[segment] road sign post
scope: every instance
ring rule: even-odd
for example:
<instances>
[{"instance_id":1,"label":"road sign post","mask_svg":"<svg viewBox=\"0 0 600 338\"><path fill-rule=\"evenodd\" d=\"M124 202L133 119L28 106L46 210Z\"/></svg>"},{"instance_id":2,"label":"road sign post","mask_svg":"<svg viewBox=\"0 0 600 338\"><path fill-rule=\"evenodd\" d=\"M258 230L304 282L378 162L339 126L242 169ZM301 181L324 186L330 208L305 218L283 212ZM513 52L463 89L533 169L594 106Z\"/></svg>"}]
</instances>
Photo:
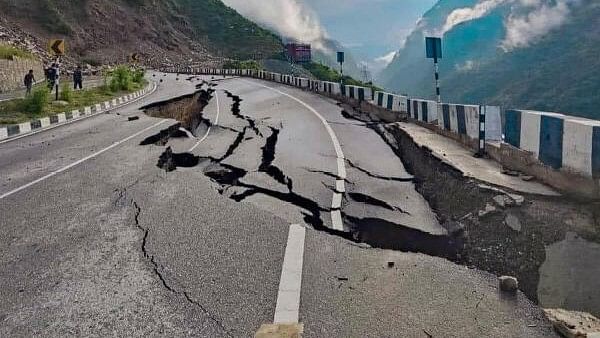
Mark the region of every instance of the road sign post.
<instances>
[{"instance_id":1,"label":"road sign post","mask_svg":"<svg viewBox=\"0 0 600 338\"><path fill-rule=\"evenodd\" d=\"M426 57L434 60L435 78L436 94L438 103L441 103L441 98L439 76L439 70L438 59L442 59L442 45L441 38L433 37L426 37Z\"/></svg>"},{"instance_id":2,"label":"road sign post","mask_svg":"<svg viewBox=\"0 0 600 338\"><path fill-rule=\"evenodd\" d=\"M61 39L54 39L50 40L49 47L49 52L56 57L55 61L56 67L55 77L54 82L56 87L56 91L55 98L57 102L59 99L59 89L60 67L60 60L61 56L65 55L65 40Z\"/></svg>"},{"instance_id":3,"label":"road sign post","mask_svg":"<svg viewBox=\"0 0 600 338\"><path fill-rule=\"evenodd\" d=\"M337 61L340 65L340 73L341 77L340 82L342 86L343 84L343 64L345 61L345 53L343 52L337 52Z\"/></svg>"}]
</instances>

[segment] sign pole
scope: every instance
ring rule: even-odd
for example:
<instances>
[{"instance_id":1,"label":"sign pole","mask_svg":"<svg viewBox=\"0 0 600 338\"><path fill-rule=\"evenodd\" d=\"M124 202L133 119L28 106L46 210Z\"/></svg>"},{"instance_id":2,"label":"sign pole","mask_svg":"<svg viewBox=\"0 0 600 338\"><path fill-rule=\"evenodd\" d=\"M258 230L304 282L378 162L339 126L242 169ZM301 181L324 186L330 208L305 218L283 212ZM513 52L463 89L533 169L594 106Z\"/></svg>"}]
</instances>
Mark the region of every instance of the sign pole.
<instances>
[{"instance_id":1,"label":"sign pole","mask_svg":"<svg viewBox=\"0 0 600 338\"><path fill-rule=\"evenodd\" d=\"M440 86L439 75L439 66L437 56L434 60L435 76L435 82L436 90L437 102L439 103L443 102L441 100Z\"/></svg>"},{"instance_id":2,"label":"sign pole","mask_svg":"<svg viewBox=\"0 0 600 338\"><path fill-rule=\"evenodd\" d=\"M442 43L441 38L437 37L426 37L426 57L434 60L435 78L435 82L437 103L440 104L441 102L440 84L439 71L439 67L438 60L442 58Z\"/></svg>"},{"instance_id":3,"label":"sign pole","mask_svg":"<svg viewBox=\"0 0 600 338\"><path fill-rule=\"evenodd\" d=\"M343 52L337 52L337 60L340 65L340 76L341 74L340 83L343 87L343 64L345 60L345 53Z\"/></svg>"},{"instance_id":4,"label":"sign pole","mask_svg":"<svg viewBox=\"0 0 600 338\"><path fill-rule=\"evenodd\" d=\"M59 91L60 67L60 56L57 56L55 62L57 66L55 77L56 94L55 99L57 102L59 99Z\"/></svg>"}]
</instances>

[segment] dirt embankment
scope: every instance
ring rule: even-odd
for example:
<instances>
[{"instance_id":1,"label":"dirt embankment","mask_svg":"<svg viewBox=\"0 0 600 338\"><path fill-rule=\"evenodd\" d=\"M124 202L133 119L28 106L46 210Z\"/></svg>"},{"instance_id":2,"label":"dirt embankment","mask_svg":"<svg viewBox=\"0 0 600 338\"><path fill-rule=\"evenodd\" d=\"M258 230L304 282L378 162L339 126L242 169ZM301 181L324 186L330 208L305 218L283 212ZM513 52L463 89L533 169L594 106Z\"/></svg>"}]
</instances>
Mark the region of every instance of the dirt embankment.
<instances>
[{"instance_id":1,"label":"dirt embankment","mask_svg":"<svg viewBox=\"0 0 600 338\"><path fill-rule=\"evenodd\" d=\"M415 184L419 193L423 195L437 215L441 224L452 233L453 241L460 244L456 252L449 253L443 252L439 255L465 265L500 275L510 275L519 278L520 289L534 301L539 301L540 268L547 259L547 247L564 240L573 234L585 241L600 243L599 202L575 200L564 197L550 197L515 193L509 189L494 187L464 176L461 172L436 158L428 148L418 146L411 137L394 123L387 124L369 119L369 114L346 107L345 116L365 122L383 138L402 161L407 169L415 178ZM597 314L600 309L600 300L584 300L583 294L581 301L573 301L568 305ZM594 290L594 280L584 279L584 284L576 287L584 290ZM569 275L567 279L577 284L578 276Z\"/></svg>"}]
</instances>

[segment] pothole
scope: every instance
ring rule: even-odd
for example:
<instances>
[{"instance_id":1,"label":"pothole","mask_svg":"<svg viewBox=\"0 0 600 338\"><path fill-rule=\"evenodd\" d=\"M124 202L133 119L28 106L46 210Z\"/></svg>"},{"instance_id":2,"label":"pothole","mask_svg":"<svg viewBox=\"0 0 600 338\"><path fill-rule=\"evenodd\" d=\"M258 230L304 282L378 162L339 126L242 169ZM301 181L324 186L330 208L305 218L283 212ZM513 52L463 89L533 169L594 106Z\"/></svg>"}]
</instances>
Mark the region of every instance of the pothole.
<instances>
[{"instance_id":1,"label":"pothole","mask_svg":"<svg viewBox=\"0 0 600 338\"><path fill-rule=\"evenodd\" d=\"M188 153L174 153L170 147L166 147L168 148L160 155L157 165L159 168L163 169L168 172L171 172L175 170L179 167L189 168L194 167L198 165L201 157Z\"/></svg>"},{"instance_id":2,"label":"pothole","mask_svg":"<svg viewBox=\"0 0 600 338\"><path fill-rule=\"evenodd\" d=\"M206 131L206 129L212 125L211 121L203 116L203 111L213 97L214 89L209 88L207 89L200 89L193 93L167 100L150 104L141 108L146 114L153 117L168 118L174 119L180 122L180 127L184 128L192 133L196 137Z\"/></svg>"}]
</instances>

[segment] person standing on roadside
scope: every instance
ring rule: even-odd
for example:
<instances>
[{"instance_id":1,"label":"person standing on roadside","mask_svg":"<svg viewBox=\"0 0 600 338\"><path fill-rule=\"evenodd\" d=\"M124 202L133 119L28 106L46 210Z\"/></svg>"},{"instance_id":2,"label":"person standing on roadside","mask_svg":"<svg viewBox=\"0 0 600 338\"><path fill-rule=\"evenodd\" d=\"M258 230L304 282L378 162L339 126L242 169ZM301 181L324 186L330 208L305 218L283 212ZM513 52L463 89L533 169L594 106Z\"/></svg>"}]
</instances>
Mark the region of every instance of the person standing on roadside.
<instances>
[{"instance_id":1,"label":"person standing on roadside","mask_svg":"<svg viewBox=\"0 0 600 338\"><path fill-rule=\"evenodd\" d=\"M47 77L48 83L48 87L50 91L54 89L58 75L57 72L57 68L56 64L52 64L52 65L48 70L48 79Z\"/></svg>"},{"instance_id":2,"label":"person standing on roadside","mask_svg":"<svg viewBox=\"0 0 600 338\"><path fill-rule=\"evenodd\" d=\"M74 88L75 90L79 89L82 90L83 88L83 84L82 86L83 80L82 67L80 66L79 65L75 71L74 70L73 76Z\"/></svg>"},{"instance_id":3,"label":"person standing on roadside","mask_svg":"<svg viewBox=\"0 0 600 338\"><path fill-rule=\"evenodd\" d=\"M32 88L33 84L35 81L34 73L33 70L29 70L29 71L25 76L24 80L24 84L26 88L26 95L30 95L31 93Z\"/></svg>"}]
</instances>

